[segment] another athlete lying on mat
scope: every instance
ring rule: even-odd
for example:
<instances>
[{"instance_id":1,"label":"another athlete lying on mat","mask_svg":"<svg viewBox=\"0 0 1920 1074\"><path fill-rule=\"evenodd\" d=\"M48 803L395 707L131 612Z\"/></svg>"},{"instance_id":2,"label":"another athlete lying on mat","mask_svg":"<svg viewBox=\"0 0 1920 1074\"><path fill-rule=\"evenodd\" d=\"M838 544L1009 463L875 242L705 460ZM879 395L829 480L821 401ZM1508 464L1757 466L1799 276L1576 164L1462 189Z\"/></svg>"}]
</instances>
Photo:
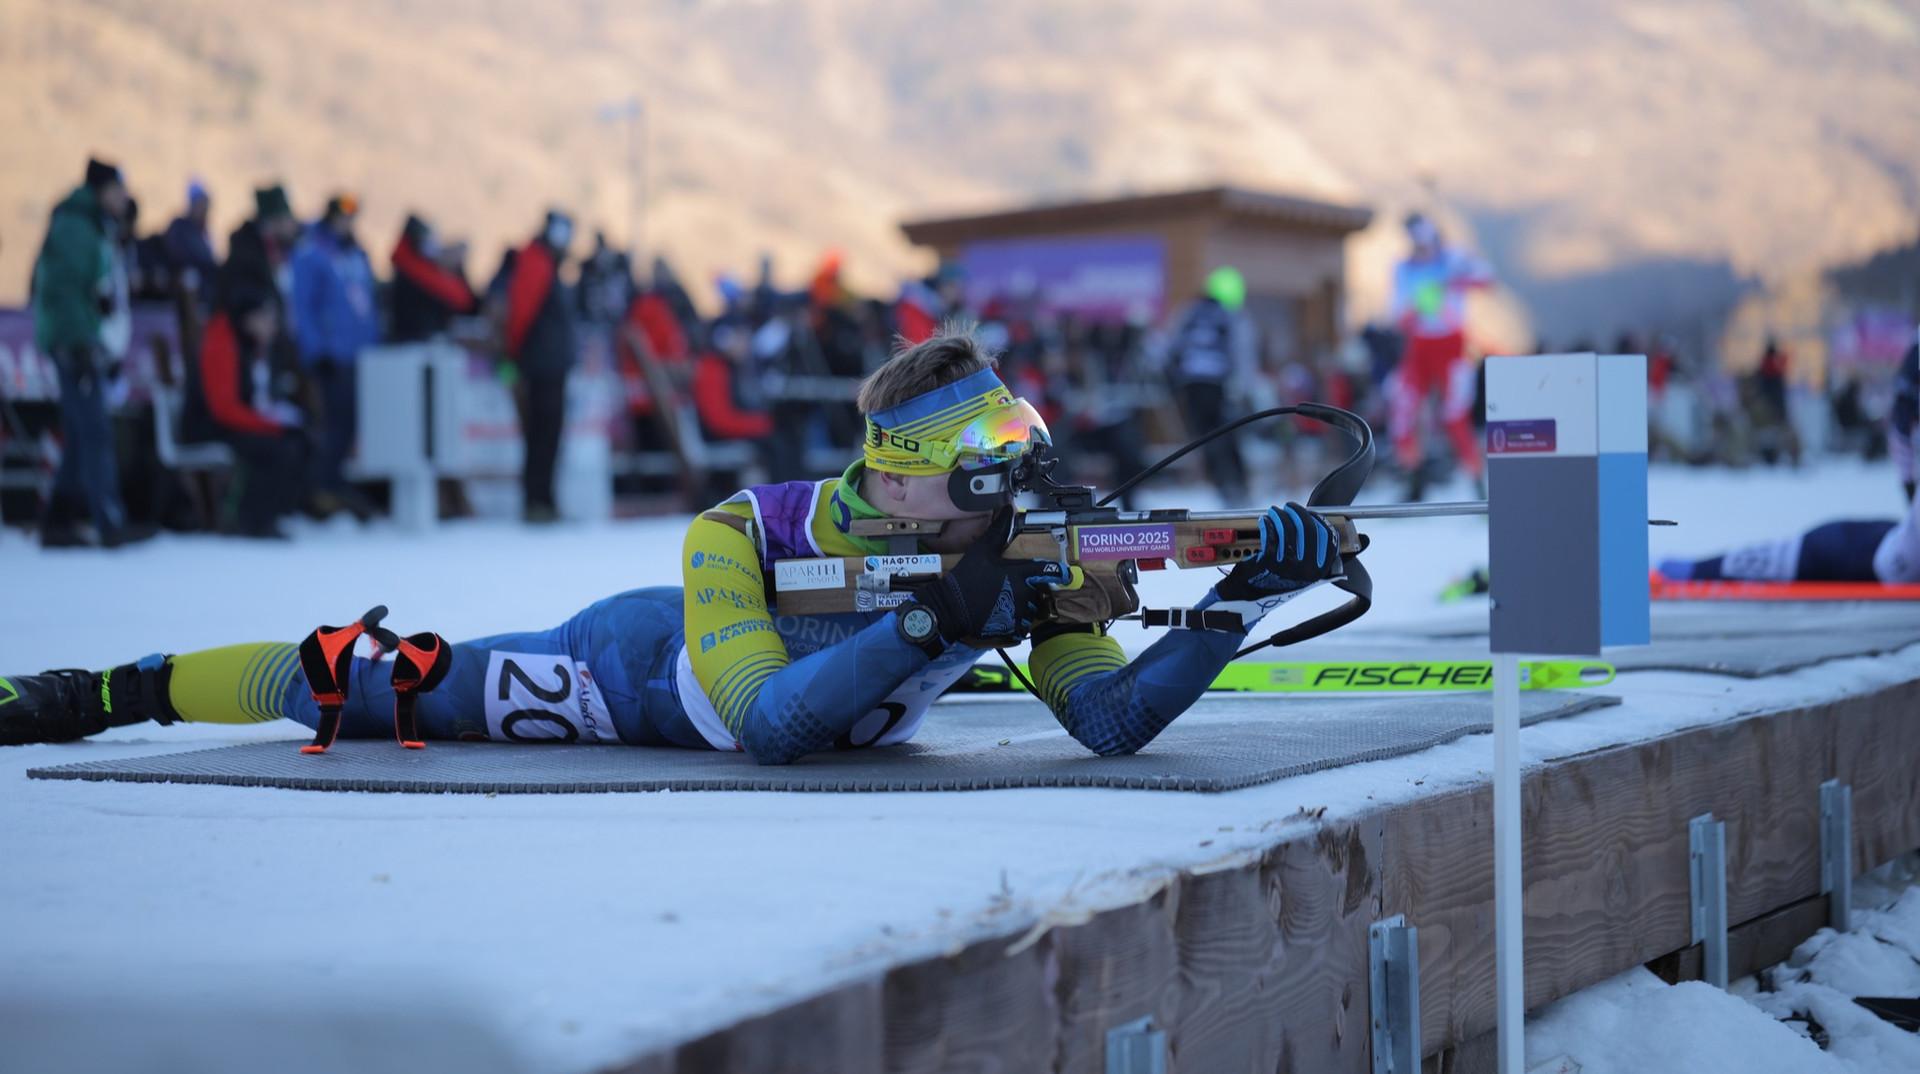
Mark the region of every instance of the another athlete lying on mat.
<instances>
[{"instance_id":1,"label":"another athlete lying on mat","mask_svg":"<svg viewBox=\"0 0 1920 1074\"><path fill-rule=\"evenodd\" d=\"M1920 341L1919 337L1904 358L1896 385L1896 397L1888 430L1890 453L1897 465L1910 508L1901 520L1832 521L1799 535L1760 542L1701 560L1673 559L1662 561L1657 568L1662 575L1672 580L1843 581L1900 584L1920 583L1920 498L1915 495L1915 446L1920 437Z\"/></svg>"}]
</instances>

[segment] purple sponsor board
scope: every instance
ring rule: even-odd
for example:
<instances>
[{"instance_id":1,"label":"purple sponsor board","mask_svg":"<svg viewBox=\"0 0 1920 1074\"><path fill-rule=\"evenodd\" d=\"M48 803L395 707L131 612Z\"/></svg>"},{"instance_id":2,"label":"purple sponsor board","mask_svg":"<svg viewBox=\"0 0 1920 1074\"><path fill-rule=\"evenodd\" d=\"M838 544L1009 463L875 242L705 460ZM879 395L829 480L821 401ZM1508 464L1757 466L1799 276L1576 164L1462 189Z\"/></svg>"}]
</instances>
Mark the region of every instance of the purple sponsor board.
<instances>
[{"instance_id":1,"label":"purple sponsor board","mask_svg":"<svg viewBox=\"0 0 1920 1074\"><path fill-rule=\"evenodd\" d=\"M1174 528L1171 524L1149 524L1143 525L1083 526L1077 530L1078 558L1083 561L1102 560L1167 558L1175 554Z\"/></svg>"},{"instance_id":2,"label":"purple sponsor board","mask_svg":"<svg viewBox=\"0 0 1920 1074\"><path fill-rule=\"evenodd\" d=\"M13 402L56 402L60 396L58 372L51 360L36 349L32 313L26 309L0 308L0 397ZM111 409L145 405L158 378L156 367L157 350L176 355L180 352L178 320L171 307L137 303L131 310L132 337L121 368L121 380L125 386L125 396L116 393L110 397Z\"/></svg>"},{"instance_id":3,"label":"purple sponsor board","mask_svg":"<svg viewBox=\"0 0 1920 1074\"><path fill-rule=\"evenodd\" d=\"M994 300L1018 300L1031 296L1041 310L1099 319L1158 318L1164 304L1164 241L1152 236L1117 236L1079 239L1000 240L971 243L963 247L958 258L965 271L967 297L972 308L981 309Z\"/></svg>"},{"instance_id":4,"label":"purple sponsor board","mask_svg":"<svg viewBox=\"0 0 1920 1074\"><path fill-rule=\"evenodd\" d=\"M1556 421L1551 419L1488 422L1487 430L1487 451L1488 455L1549 454L1556 451L1557 438Z\"/></svg>"}]
</instances>

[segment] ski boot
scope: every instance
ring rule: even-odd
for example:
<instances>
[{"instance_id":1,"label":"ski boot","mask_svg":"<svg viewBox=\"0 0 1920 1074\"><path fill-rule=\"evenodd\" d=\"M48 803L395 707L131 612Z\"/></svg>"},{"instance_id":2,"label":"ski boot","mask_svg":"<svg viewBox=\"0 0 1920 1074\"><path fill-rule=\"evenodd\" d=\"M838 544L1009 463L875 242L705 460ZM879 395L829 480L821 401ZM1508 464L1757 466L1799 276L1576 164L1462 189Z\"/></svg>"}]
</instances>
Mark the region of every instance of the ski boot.
<instances>
[{"instance_id":1,"label":"ski boot","mask_svg":"<svg viewBox=\"0 0 1920 1074\"><path fill-rule=\"evenodd\" d=\"M172 668L164 656L156 654L134 664L124 664L102 672L64 668L35 675L0 678L0 746L76 741L114 727L153 721L166 725L181 719L167 700L167 684Z\"/></svg>"},{"instance_id":2,"label":"ski boot","mask_svg":"<svg viewBox=\"0 0 1920 1074\"><path fill-rule=\"evenodd\" d=\"M1467 575L1450 581L1441 591L1438 598L1441 603L1451 603L1490 591L1490 577L1485 567L1475 567Z\"/></svg>"}]
</instances>

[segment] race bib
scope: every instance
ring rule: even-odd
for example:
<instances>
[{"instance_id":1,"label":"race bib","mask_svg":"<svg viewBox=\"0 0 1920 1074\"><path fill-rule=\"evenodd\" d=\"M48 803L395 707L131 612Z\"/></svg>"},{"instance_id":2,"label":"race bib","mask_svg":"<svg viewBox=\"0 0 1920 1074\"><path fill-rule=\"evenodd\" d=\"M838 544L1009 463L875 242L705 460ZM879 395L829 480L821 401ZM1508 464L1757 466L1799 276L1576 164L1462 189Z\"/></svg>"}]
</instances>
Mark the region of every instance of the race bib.
<instances>
[{"instance_id":1,"label":"race bib","mask_svg":"<svg viewBox=\"0 0 1920 1074\"><path fill-rule=\"evenodd\" d=\"M616 744L620 742L603 696L588 665L563 656L495 651L490 652L486 680L485 711L489 740L519 742L583 742L591 744Z\"/></svg>"}]
</instances>

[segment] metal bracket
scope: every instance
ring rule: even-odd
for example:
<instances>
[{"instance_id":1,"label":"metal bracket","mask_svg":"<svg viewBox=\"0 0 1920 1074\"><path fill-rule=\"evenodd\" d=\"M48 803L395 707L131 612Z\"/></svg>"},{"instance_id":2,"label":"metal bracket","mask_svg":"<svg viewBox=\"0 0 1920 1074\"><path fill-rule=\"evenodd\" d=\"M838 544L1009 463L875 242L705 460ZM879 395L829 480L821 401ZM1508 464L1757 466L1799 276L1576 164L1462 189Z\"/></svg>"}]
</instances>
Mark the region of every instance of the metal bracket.
<instances>
[{"instance_id":1,"label":"metal bracket","mask_svg":"<svg viewBox=\"0 0 1920 1074\"><path fill-rule=\"evenodd\" d=\"M1406 925L1404 915L1396 915L1373 923L1369 930L1370 984L1370 1009L1373 1074L1417 1074L1420 1070L1420 1032L1417 927Z\"/></svg>"},{"instance_id":2,"label":"metal bracket","mask_svg":"<svg viewBox=\"0 0 1920 1074\"><path fill-rule=\"evenodd\" d=\"M1058 550L1058 564L1062 579L1070 579L1072 575L1072 566L1070 562L1068 534L1064 527L1051 529L1050 534L1056 543ZM1062 585L1066 584L1063 580Z\"/></svg>"},{"instance_id":3,"label":"metal bracket","mask_svg":"<svg viewBox=\"0 0 1920 1074\"><path fill-rule=\"evenodd\" d=\"M1851 852L1852 799L1850 786L1832 778L1820 785L1821 841L1821 892L1829 896L1829 925L1838 932L1850 931L1851 882L1853 875Z\"/></svg>"},{"instance_id":4,"label":"metal bracket","mask_svg":"<svg viewBox=\"0 0 1920 1074\"><path fill-rule=\"evenodd\" d=\"M1725 835L1725 823L1714 819L1710 812L1691 819L1689 827L1692 928L1692 942L1704 945L1703 976L1707 982L1723 989L1728 985Z\"/></svg>"},{"instance_id":5,"label":"metal bracket","mask_svg":"<svg viewBox=\"0 0 1920 1074\"><path fill-rule=\"evenodd\" d=\"M1106 1035L1105 1062L1105 1074L1166 1074L1167 1066L1166 1033L1154 1027L1152 1016L1148 1016L1109 1029Z\"/></svg>"}]
</instances>

